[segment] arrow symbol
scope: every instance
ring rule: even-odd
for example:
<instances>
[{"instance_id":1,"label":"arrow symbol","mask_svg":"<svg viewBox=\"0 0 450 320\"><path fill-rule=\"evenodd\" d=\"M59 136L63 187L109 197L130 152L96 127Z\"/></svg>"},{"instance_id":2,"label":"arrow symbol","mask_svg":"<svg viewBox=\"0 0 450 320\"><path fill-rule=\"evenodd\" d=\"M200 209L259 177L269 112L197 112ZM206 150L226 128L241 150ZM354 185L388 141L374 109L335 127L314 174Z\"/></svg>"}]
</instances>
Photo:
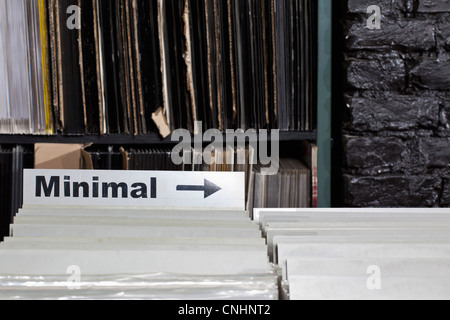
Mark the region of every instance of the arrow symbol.
<instances>
[{"instance_id":1,"label":"arrow symbol","mask_svg":"<svg viewBox=\"0 0 450 320\"><path fill-rule=\"evenodd\" d=\"M185 185L181 185L177 186L177 191L203 191L204 193L204 197L205 199L223 189L213 183L205 179L204 181L204 185L202 186Z\"/></svg>"}]
</instances>

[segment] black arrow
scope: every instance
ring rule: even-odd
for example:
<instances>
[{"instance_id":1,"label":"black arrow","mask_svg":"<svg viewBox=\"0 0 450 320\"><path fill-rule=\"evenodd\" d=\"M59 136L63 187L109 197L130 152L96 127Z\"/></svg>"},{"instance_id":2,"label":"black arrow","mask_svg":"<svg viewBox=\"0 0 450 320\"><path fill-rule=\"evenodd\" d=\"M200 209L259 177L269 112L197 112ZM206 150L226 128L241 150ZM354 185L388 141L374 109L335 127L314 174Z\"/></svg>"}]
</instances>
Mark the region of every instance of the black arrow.
<instances>
[{"instance_id":1,"label":"black arrow","mask_svg":"<svg viewBox=\"0 0 450 320\"><path fill-rule=\"evenodd\" d=\"M204 197L205 199L223 189L219 187L213 183L205 179L204 181L204 185L202 186L185 185L181 185L177 186L177 191L203 191L204 193Z\"/></svg>"}]
</instances>

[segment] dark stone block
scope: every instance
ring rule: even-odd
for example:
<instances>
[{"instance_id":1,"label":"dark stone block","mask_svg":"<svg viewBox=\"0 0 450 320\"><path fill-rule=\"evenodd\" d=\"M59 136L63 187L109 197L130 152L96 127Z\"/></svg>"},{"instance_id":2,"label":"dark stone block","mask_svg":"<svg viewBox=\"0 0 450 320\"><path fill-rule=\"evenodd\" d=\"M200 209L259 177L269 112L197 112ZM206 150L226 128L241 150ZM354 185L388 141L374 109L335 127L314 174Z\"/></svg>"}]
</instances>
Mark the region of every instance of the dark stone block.
<instances>
[{"instance_id":1,"label":"dark stone block","mask_svg":"<svg viewBox=\"0 0 450 320\"><path fill-rule=\"evenodd\" d=\"M448 177L444 180L444 184L441 201L440 205L442 206L446 206L446 207L450 206L450 177Z\"/></svg>"},{"instance_id":2,"label":"dark stone block","mask_svg":"<svg viewBox=\"0 0 450 320\"><path fill-rule=\"evenodd\" d=\"M439 129L438 133L442 136L450 136L450 93L446 93L448 94L443 94L440 105L440 112L439 117L440 115Z\"/></svg>"},{"instance_id":3,"label":"dark stone block","mask_svg":"<svg viewBox=\"0 0 450 320\"><path fill-rule=\"evenodd\" d=\"M365 58L352 58L348 60L347 73L347 80L349 85L356 89L389 91L394 90L401 90L405 87L406 79L405 62L396 54L390 54L386 55L378 54L367 55Z\"/></svg>"},{"instance_id":4,"label":"dark stone block","mask_svg":"<svg viewBox=\"0 0 450 320\"><path fill-rule=\"evenodd\" d=\"M443 167L450 167L450 138L424 138L419 140L418 147L417 151L421 160L423 164L424 168Z\"/></svg>"},{"instance_id":5,"label":"dark stone block","mask_svg":"<svg viewBox=\"0 0 450 320\"><path fill-rule=\"evenodd\" d=\"M439 124L439 106L441 100L433 95L411 96L404 96L389 92L366 92L362 94L357 94L353 97L349 97L347 101L352 119L345 128L357 131L379 131L386 130L399 131L414 130L418 128L425 128L436 129Z\"/></svg>"},{"instance_id":6,"label":"dark stone block","mask_svg":"<svg viewBox=\"0 0 450 320\"><path fill-rule=\"evenodd\" d=\"M351 173L363 175L375 175L396 172L402 172L409 169L410 164L411 166L412 154L411 147L408 141L396 138L380 137L344 137L345 149L345 162Z\"/></svg>"},{"instance_id":7,"label":"dark stone block","mask_svg":"<svg viewBox=\"0 0 450 320\"><path fill-rule=\"evenodd\" d=\"M438 169L450 169L450 138L430 137L425 137L421 138L413 137L406 139L397 137L369 136L364 137L344 136L345 158L344 162L347 167L347 173L359 175L371 175L376 176L382 174L392 173L419 174L425 172L431 172Z\"/></svg>"},{"instance_id":8,"label":"dark stone block","mask_svg":"<svg viewBox=\"0 0 450 320\"><path fill-rule=\"evenodd\" d=\"M392 0L383 0L374 2L373 0L348 0L348 12L353 13L367 13L367 8L373 5L377 5L380 7L382 14L390 13L391 11Z\"/></svg>"},{"instance_id":9,"label":"dark stone block","mask_svg":"<svg viewBox=\"0 0 450 320\"><path fill-rule=\"evenodd\" d=\"M425 59L417 66L411 71L411 79L413 84L418 87L427 89L436 90L450 90L450 60L446 57L442 57L438 59Z\"/></svg>"},{"instance_id":10,"label":"dark stone block","mask_svg":"<svg viewBox=\"0 0 450 320\"><path fill-rule=\"evenodd\" d=\"M448 51L450 51L450 14L442 15L442 19L438 22L437 31L437 37L439 48Z\"/></svg>"},{"instance_id":11,"label":"dark stone block","mask_svg":"<svg viewBox=\"0 0 450 320\"><path fill-rule=\"evenodd\" d=\"M365 23L355 22L350 25L347 32L348 37L346 44L349 49L375 49L379 50L383 48L390 48L394 46L399 46L416 50L430 50L436 48L435 33L436 23L432 20L422 20L414 19L402 20L390 18L382 18L381 29L369 30Z\"/></svg>"},{"instance_id":12,"label":"dark stone block","mask_svg":"<svg viewBox=\"0 0 450 320\"><path fill-rule=\"evenodd\" d=\"M356 177L348 175L344 177L346 205L354 207L431 207L436 206L439 199L439 193L441 185L441 180L428 176L407 176L401 175L377 177Z\"/></svg>"},{"instance_id":13,"label":"dark stone block","mask_svg":"<svg viewBox=\"0 0 450 320\"><path fill-rule=\"evenodd\" d=\"M406 17L415 17L419 7L419 1L421 0L392 0L392 11L396 12L400 12Z\"/></svg>"},{"instance_id":14,"label":"dark stone block","mask_svg":"<svg viewBox=\"0 0 450 320\"><path fill-rule=\"evenodd\" d=\"M450 12L450 0L421 0L419 1L418 10L416 11L423 13L431 13L446 12Z\"/></svg>"}]
</instances>

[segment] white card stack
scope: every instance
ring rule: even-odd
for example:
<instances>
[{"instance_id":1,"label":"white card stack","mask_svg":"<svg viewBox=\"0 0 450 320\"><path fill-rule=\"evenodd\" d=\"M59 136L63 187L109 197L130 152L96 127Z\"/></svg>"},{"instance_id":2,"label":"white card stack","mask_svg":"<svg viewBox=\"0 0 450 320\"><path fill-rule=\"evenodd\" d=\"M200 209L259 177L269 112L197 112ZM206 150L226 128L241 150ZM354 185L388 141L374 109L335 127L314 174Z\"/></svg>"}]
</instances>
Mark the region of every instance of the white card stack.
<instances>
[{"instance_id":1,"label":"white card stack","mask_svg":"<svg viewBox=\"0 0 450 320\"><path fill-rule=\"evenodd\" d=\"M277 277L267 257L267 248L258 225L249 219L247 211L217 210L183 210L89 207L25 207L19 211L11 227L11 236L0 244L0 299L170 299L237 299L241 300L278 299Z\"/></svg>"},{"instance_id":2,"label":"white card stack","mask_svg":"<svg viewBox=\"0 0 450 320\"><path fill-rule=\"evenodd\" d=\"M379 300L421 300L450 299L450 213L448 209L407 209L254 209L254 221L259 223L264 235L267 239L269 258L279 267L280 283L282 298L294 300Z\"/></svg>"}]
</instances>

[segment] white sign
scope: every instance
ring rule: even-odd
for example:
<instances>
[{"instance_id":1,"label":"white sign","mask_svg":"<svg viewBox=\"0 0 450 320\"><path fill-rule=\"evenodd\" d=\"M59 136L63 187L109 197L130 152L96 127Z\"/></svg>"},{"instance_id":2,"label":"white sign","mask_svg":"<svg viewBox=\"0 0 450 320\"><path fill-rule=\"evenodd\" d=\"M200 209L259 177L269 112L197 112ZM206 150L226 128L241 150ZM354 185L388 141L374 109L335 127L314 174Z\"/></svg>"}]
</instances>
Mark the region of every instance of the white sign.
<instances>
[{"instance_id":1,"label":"white sign","mask_svg":"<svg viewBox=\"0 0 450 320\"><path fill-rule=\"evenodd\" d=\"M70 206L74 205L93 206L116 206L184 208L221 208L245 210L245 174L232 172L195 172L149 171L99 171L77 170L24 170L24 205L53 205Z\"/></svg>"}]
</instances>

